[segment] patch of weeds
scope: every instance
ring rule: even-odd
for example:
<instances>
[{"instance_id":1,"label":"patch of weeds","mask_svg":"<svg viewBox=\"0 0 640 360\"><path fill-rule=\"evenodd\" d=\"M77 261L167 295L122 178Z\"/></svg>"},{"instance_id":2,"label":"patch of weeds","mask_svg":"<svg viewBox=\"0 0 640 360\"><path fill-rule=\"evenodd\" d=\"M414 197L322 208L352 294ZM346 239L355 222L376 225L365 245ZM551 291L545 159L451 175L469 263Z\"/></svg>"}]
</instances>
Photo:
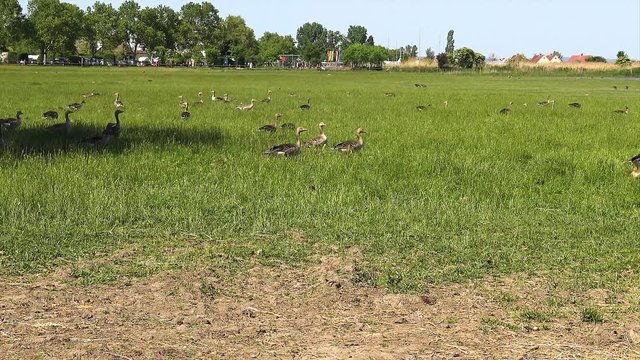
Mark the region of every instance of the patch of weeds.
<instances>
[{"instance_id":1,"label":"patch of weeds","mask_svg":"<svg viewBox=\"0 0 640 360\"><path fill-rule=\"evenodd\" d=\"M557 308L561 307L565 305L565 301L561 298L556 296L550 296L545 299L545 304L551 307Z\"/></svg>"},{"instance_id":2,"label":"patch of weeds","mask_svg":"<svg viewBox=\"0 0 640 360\"><path fill-rule=\"evenodd\" d=\"M220 295L220 291L212 284L204 281L202 281L200 286L200 290L203 295L210 298L214 298L219 295Z\"/></svg>"},{"instance_id":3,"label":"patch of weeds","mask_svg":"<svg viewBox=\"0 0 640 360\"><path fill-rule=\"evenodd\" d=\"M481 331L486 332L492 331L498 328L503 328L507 329L511 331L516 331L520 330L519 326L505 322L501 320L494 318L483 318L481 321Z\"/></svg>"},{"instance_id":4,"label":"patch of weeds","mask_svg":"<svg viewBox=\"0 0 640 360\"><path fill-rule=\"evenodd\" d=\"M76 279L79 279L81 284L85 286L105 284L113 283L119 279L119 275L116 269L110 266L91 266L93 267L81 268L75 268L71 271L70 276Z\"/></svg>"},{"instance_id":5,"label":"patch of weeds","mask_svg":"<svg viewBox=\"0 0 640 360\"><path fill-rule=\"evenodd\" d=\"M517 301L518 300L518 296L514 294L507 292L502 292L497 300L504 305L511 305Z\"/></svg>"},{"instance_id":6,"label":"patch of weeds","mask_svg":"<svg viewBox=\"0 0 640 360\"><path fill-rule=\"evenodd\" d=\"M376 280L377 276L372 270L366 269L359 265L355 265L353 271L352 282L355 284L364 284L373 286L376 285Z\"/></svg>"},{"instance_id":7,"label":"patch of weeds","mask_svg":"<svg viewBox=\"0 0 640 360\"><path fill-rule=\"evenodd\" d=\"M546 322L550 321L550 317L548 313L543 311L531 309L524 309L520 314L520 318L526 321L539 322Z\"/></svg>"},{"instance_id":8,"label":"patch of weeds","mask_svg":"<svg viewBox=\"0 0 640 360\"><path fill-rule=\"evenodd\" d=\"M588 307L583 309L581 312L581 318L583 322L592 323L600 323L604 322L604 317L601 311L597 308L593 306L592 307Z\"/></svg>"}]
</instances>

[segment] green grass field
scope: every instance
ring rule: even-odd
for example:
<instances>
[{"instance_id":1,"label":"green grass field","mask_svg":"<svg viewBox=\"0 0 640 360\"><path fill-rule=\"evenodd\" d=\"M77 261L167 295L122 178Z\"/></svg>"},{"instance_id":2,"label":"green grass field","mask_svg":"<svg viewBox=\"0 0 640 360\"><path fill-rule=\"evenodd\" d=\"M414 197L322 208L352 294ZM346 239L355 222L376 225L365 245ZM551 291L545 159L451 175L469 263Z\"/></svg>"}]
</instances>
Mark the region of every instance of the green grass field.
<instances>
[{"instance_id":1,"label":"green grass field","mask_svg":"<svg viewBox=\"0 0 640 360\"><path fill-rule=\"evenodd\" d=\"M77 69L79 68L0 67L0 117L13 117L18 109L27 114L21 129L4 132L7 147L0 157L0 273L6 275L37 272L131 246L139 250L133 259L77 269L73 274L89 283L106 282L129 276L143 276L166 270L206 266L234 269L254 263L302 264L318 254L342 254L356 247L362 254L354 280L386 286L395 291L417 291L432 283L522 272L544 274L575 287L623 288L637 283L640 260L640 181L631 177L628 159L640 151L640 83L630 79L452 74L357 72L224 71L144 68ZM270 136L255 130L270 122L276 112L285 114L281 120L309 128L302 140L316 136L318 122L325 121L330 144L355 137L356 127L367 128L363 151L349 155L329 151L304 151L295 158L268 158L261 153L272 145L293 140L293 131L279 131ZM72 118L72 130L67 138L53 138L42 129L53 122L40 119L40 113L82 100L81 95L94 89L103 95L91 98ZM74 142L99 132L113 117L113 95L117 90L126 106L121 137L104 148L84 149ZM273 101L243 113L230 105L210 101L211 89L248 104L251 98L262 99L271 88ZM197 91L205 92L205 105L191 105L192 119L180 121L179 94L194 102ZM549 95L556 100L555 108L535 106ZM306 113L297 107L310 97L312 109ZM625 116L612 113L626 105L632 109ZM509 116L497 112L513 101ZM419 104L432 104L424 113L415 110ZM581 102L582 109L568 108L568 102ZM396 92L396 97L384 97L384 92Z\"/></svg>"}]
</instances>

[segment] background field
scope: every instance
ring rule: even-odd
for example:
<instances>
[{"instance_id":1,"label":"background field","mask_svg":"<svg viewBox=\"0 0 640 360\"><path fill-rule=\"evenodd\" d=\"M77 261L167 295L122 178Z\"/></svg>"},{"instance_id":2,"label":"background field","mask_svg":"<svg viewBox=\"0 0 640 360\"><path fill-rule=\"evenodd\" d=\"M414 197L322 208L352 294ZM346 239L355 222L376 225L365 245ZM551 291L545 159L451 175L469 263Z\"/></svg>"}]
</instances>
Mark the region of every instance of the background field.
<instances>
[{"instance_id":1,"label":"background field","mask_svg":"<svg viewBox=\"0 0 640 360\"><path fill-rule=\"evenodd\" d=\"M394 291L420 291L431 284L522 272L544 274L570 287L622 289L637 283L639 261L640 183L629 176L629 158L640 151L640 83L630 79L451 74L318 72L215 71L176 69L102 69L0 67L0 117L12 116L20 109L27 115L21 130L5 133L7 148L0 158L0 274L8 275L40 271L121 248L138 247L139 255L124 262L107 262L74 268L72 275L91 285L173 269L192 269L205 264L231 270L257 263L293 265L307 261L315 254L339 255L355 247L362 253L352 281L386 286ZM275 112L283 112L282 120L307 127L306 139L316 135L318 122L325 121L330 144L354 137L355 127L367 128L364 151L348 156L328 151L305 151L295 159L268 158L261 154L269 146L294 139L292 132L258 133L256 128L270 122ZM72 116L72 130L67 139L53 139L41 129L50 122L40 119L41 112L81 100L80 94L94 90L101 93ZM121 138L102 149L82 149L72 143L99 130L112 119L113 96L118 91L126 105ZM273 91L273 101L248 112L236 111L232 105L211 102L208 96L212 89L245 103ZM178 95L194 100L196 92L203 91L207 100L203 106L192 105L192 119L186 122L179 119ZM549 95L557 101L554 109L534 105ZM313 108L308 113L297 109L309 96ZM503 117L497 112L513 101L512 113ZM632 109L626 116L612 112L627 105ZM583 105L578 111L566 105L576 100ZM415 111L419 104L432 104L426 112ZM413 83L426 83L426 88L416 88ZM384 97L384 92L395 92L396 97Z\"/></svg>"}]
</instances>

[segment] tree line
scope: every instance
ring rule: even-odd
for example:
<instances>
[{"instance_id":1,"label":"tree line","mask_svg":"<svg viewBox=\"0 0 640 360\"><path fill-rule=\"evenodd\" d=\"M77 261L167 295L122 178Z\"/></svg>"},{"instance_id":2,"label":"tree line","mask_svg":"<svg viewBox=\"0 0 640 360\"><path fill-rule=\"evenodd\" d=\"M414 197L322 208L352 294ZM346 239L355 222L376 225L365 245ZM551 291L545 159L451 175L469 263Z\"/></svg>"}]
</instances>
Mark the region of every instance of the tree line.
<instances>
[{"instance_id":1,"label":"tree line","mask_svg":"<svg viewBox=\"0 0 640 360\"><path fill-rule=\"evenodd\" d=\"M217 9L209 2L187 3L177 11L167 6L142 7L134 0L126 0L117 9L108 3L98 1L84 10L75 5L55 0L30 0L25 13L17 0L0 0L0 50L15 54L39 54L38 62L42 63L61 56L106 59L135 59L141 52L158 59L163 64L241 65L248 63L261 64L276 64L282 54L297 54L306 64L315 65L327 60L337 60L339 55L342 61L355 67L376 66L387 60L395 60L418 56L416 45L408 45L398 49L389 49L375 44L374 39L363 25L350 25L345 35L339 31L329 30L317 22L305 23L297 29L296 37L266 31L259 39L242 17L231 15L221 18ZM457 64L453 48L453 31L449 32L447 49L448 65ZM430 48L426 52L427 58L435 60L436 56ZM478 66L480 57L473 55L472 66Z\"/></svg>"}]
</instances>

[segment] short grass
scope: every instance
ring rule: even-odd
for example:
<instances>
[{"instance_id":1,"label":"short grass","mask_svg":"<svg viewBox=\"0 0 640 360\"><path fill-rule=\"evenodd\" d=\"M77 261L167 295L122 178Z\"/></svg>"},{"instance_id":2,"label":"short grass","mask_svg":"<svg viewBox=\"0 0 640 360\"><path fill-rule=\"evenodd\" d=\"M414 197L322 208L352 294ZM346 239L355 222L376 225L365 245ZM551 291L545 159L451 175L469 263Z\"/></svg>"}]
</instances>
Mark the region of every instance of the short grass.
<instances>
[{"instance_id":1,"label":"short grass","mask_svg":"<svg viewBox=\"0 0 640 360\"><path fill-rule=\"evenodd\" d=\"M137 247L143 255L121 270L116 263L74 270L75 276L106 283L121 275L143 276L150 272L194 266L228 266L233 263L302 263L314 254L339 254L356 247L362 253L354 279L403 291L418 291L431 284L519 272L546 273L575 287L623 287L638 281L640 212L640 182L630 177L627 159L640 151L640 82L627 79L487 75L356 72L215 71L182 69L97 69L25 67L0 67L0 116L7 117L22 109L27 118L22 128L4 135L8 146L0 158L0 274L29 273L121 248ZM331 144L352 137L357 126L367 128L364 151L350 155L325 151L306 151L294 158L267 158L261 153L271 145L293 140L293 132L281 131L269 136L255 130L270 121L276 111L285 114L281 121L305 126L310 130L304 137L316 136L318 122L325 121ZM68 138L53 138L41 129L50 122L40 119L41 112L81 100L80 94L94 90L103 95L88 99L83 109L72 115L73 127ZM113 119L113 95L118 90L126 107L121 138L102 149L82 149L73 142L97 132ZM251 98L262 99L271 88L274 100L243 113L231 105L211 102L208 96L213 88L247 104ZM179 94L194 102L197 91L203 91L208 101L202 106L191 105L192 119L180 121ZM555 109L535 105L549 95L556 99ZM616 115L612 111L627 105L632 109L628 115ZM306 113L297 107L310 97L312 109ZM513 101L509 116L497 112ZM568 108L567 102L580 101L582 109ZM415 110L419 104L432 104L424 113ZM396 97L384 97L384 92L396 92ZM414 87L416 82L428 84L426 88Z\"/></svg>"}]
</instances>

